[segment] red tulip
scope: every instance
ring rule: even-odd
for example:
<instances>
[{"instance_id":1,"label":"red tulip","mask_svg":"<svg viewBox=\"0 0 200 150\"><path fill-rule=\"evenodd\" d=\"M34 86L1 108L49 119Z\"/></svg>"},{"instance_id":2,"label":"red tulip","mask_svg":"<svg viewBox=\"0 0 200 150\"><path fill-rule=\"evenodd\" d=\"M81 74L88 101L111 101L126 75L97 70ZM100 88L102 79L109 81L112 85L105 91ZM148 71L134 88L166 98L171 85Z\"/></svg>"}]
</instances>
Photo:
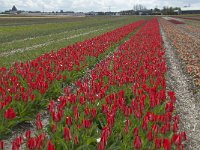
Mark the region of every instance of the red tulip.
<instances>
[{"instance_id":1,"label":"red tulip","mask_svg":"<svg viewBox=\"0 0 200 150\"><path fill-rule=\"evenodd\" d=\"M159 126L156 124L155 123L152 127L152 131L156 134L157 134L159 130Z\"/></svg>"},{"instance_id":2,"label":"red tulip","mask_svg":"<svg viewBox=\"0 0 200 150\"><path fill-rule=\"evenodd\" d=\"M43 127L42 122L37 120L36 123L37 130L41 130Z\"/></svg>"},{"instance_id":3,"label":"red tulip","mask_svg":"<svg viewBox=\"0 0 200 150\"><path fill-rule=\"evenodd\" d=\"M98 150L104 150L107 143L107 141L111 133L110 129L107 125L106 127L104 127L101 134L101 138L100 142L98 146Z\"/></svg>"},{"instance_id":4,"label":"red tulip","mask_svg":"<svg viewBox=\"0 0 200 150\"><path fill-rule=\"evenodd\" d=\"M176 101L176 97L174 92L172 91L168 91L168 94L170 97L171 102L175 103Z\"/></svg>"},{"instance_id":5,"label":"red tulip","mask_svg":"<svg viewBox=\"0 0 200 150\"><path fill-rule=\"evenodd\" d=\"M65 127L64 130L64 139L70 141L72 138L72 136L69 128L67 127Z\"/></svg>"},{"instance_id":6,"label":"red tulip","mask_svg":"<svg viewBox=\"0 0 200 150\"><path fill-rule=\"evenodd\" d=\"M14 140L12 143L12 150L19 150L20 146L19 144L18 146L18 142L17 144Z\"/></svg>"},{"instance_id":7,"label":"red tulip","mask_svg":"<svg viewBox=\"0 0 200 150\"><path fill-rule=\"evenodd\" d=\"M36 148L41 149L43 145L44 140L46 139L46 135L43 133L41 133L36 139Z\"/></svg>"},{"instance_id":8,"label":"red tulip","mask_svg":"<svg viewBox=\"0 0 200 150\"><path fill-rule=\"evenodd\" d=\"M4 150L5 145L4 141L1 141L0 139L0 149L3 150Z\"/></svg>"},{"instance_id":9,"label":"red tulip","mask_svg":"<svg viewBox=\"0 0 200 150\"><path fill-rule=\"evenodd\" d=\"M56 124L52 124L51 129L52 132L55 133L57 129L56 128Z\"/></svg>"},{"instance_id":10,"label":"red tulip","mask_svg":"<svg viewBox=\"0 0 200 150\"><path fill-rule=\"evenodd\" d=\"M48 145L47 149L50 150L55 150L55 148L54 144L50 141L48 141Z\"/></svg>"},{"instance_id":11,"label":"red tulip","mask_svg":"<svg viewBox=\"0 0 200 150\"><path fill-rule=\"evenodd\" d=\"M72 117L70 116L68 117L66 117L66 124L67 126L71 126L72 124Z\"/></svg>"},{"instance_id":12,"label":"red tulip","mask_svg":"<svg viewBox=\"0 0 200 150\"><path fill-rule=\"evenodd\" d=\"M163 143L164 150L171 150L171 141L169 139L165 139L164 138Z\"/></svg>"},{"instance_id":13,"label":"red tulip","mask_svg":"<svg viewBox=\"0 0 200 150\"><path fill-rule=\"evenodd\" d=\"M86 106L84 112L87 117L90 113L90 110L88 106Z\"/></svg>"},{"instance_id":14,"label":"red tulip","mask_svg":"<svg viewBox=\"0 0 200 150\"><path fill-rule=\"evenodd\" d=\"M74 117L76 121L79 119L79 115L78 106L73 106L72 110L73 108Z\"/></svg>"},{"instance_id":15,"label":"red tulip","mask_svg":"<svg viewBox=\"0 0 200 150\"><path fill-rule=\"evenodd\" d=\"M28 141L28 148L31 150L31 149L35 149L36 147L36 142L35 138L29 138Z\"/></svg>"},{"instance_id":16,"label":"red tulip","mask_svg":"<svg viewBox=\"0 0 200 150\"><path fill-rule=\"evenodd\" d=\"M83 119L82 122L83 127L87 128L91 128L92 124L92 121L89 119L85 120L87 119Z\"/></svg>"},{"instance_id":17,"label":"red tulip","mask_svg":"<svg viewBox=\"0 0 200 150\"><path fill-rule=\"evenodd\" d=\"M187 137L185 132L181 132L180 134L182 138L184 141L187 140Z\"/></svg>"},{"instance_id":18,"label":"red tulip","mask_svg":"<svg viewBox=\"0 0 200 150\"><path fill-rule=\"evenodd\" d=\"M148 135L147 136L148 141L152 141L153 140L153 136L152 131L149 131Z\"/></svg>"},{"instance_id":19,"label":"red tulip","mask_svg":"<svg viewBox=\"0 0 200 150\"><path fill-rule=\"evenodd\" d=\"M81 105L83 105L87 102L86 101L85 97L80 97L80 101L79 99Z\"/></svg>"},{"instance_id":20,"label":"red tulip","mask_svg":"<svg viewBox=\"0 0 200 150\"><path fill-rule=\"evenodd\" d=\"M155 142L155 147L156 149L160 149L162 144L162 139L156 138L154 144Z\"/></svg>"},{"instance_id":21,"label":"red tulip","mask_svg":"<svg viewBox=\"0 0 200 150\"><path fill-rule=\"evenodd\" d=\"M75 136L74 140L74 144L78 145L77 144L79 143L78 136Z\"/></svg>"},{"instance_id":22,"label":"red tulip","mask_svg":"<svg viewBox=\"0 0 200 150\"><path fill-rule=\"evenodd\" d=\"M138 136L136 136L134 142L134 148L137 149L142 149L142 142L140 137Z\"/></svg>"},{"instance_id":23,"label":"red tulip","mask_svg":"<svg viewBox=\"0 0 200 150\"><path fill-rule=\"evenodd\" d=\"M29 130L25 132L25 135L28 140L31 136L31 130Z\"/></svg>"},{"instance_id":24,"label":"red tulip","mask_svg":"<svg viewBox=\"0 0 200 150\"><path fill-rule=\"evenodd\" d=\"M178 128L178 123L176 122L174 122L173 127L173 132L177 132L179 127Z\"/></svg>"},{"instance_id":25,"label":"red tulip","mask_svg":"<svg viewBox=\"0 0 200 150\"><path fill-rule=\"evenodd\" d=\"M182 139L181 135L177 134L174 134L172 139L173 143L177 145L181 145L182 143Z\"/></svg>"},{"instance_id":26,"label":"red tulip","mask_svg":"<svg viewBox=\"0 0 200 150\"><path fill-rule=\"evenodd\" d=\"M184 150L184 145L180 144L182 145L178 145L178 150Z\"/></svg>"},{"instance_id":27,"label":"red tulip","mask_svg":"<svg viewBox=\"0 0 200 150\"><path fill-rule=\"evenodd\" d=\"M139 130L139 128L137 127L135 127L133 132L134 136L138 136Z\"/></svg>"},{"instance_id":28,"label":"red tulip","mask_svg":"<svg viewBox=\"0 0 200 150\"><path fill-rule=\"evenodd\" d=\"M174 117L174 122L175 122L179 123L180 119L181 118L177 115L175 116Z\"/></svg>"},{"instance_id":29,"label":"red tulip","mask_svg":"<svg viewBox=\"0 0 200 150\"><path fill-rule=\"evenodd\" d=\"M9 108L9 110L8 108L4 114L4 117L7 119L11 120L16 118L16 114L13 108Z\"/></svg>"},{"instance_id":30,"label":"red tulip","mask_svg":"<svg viewBox=\"0 0 200 150\"><path fill-rule=\"evenodd\" d=\"M97 112L96 108L92 108L94 109L91 109L91 114L92 118L95 118L97 114Z\"/></svg>"},{"instance_id":31,"label":"red tulip","mask_svg":"<svg viewBox=\"0 0 200 150\"><path fill-rule=\"evenodd\" d=\"M167 104L166 102L165 111L168 112L173 112L174 111L174 107L173 102L168 102Z\"/></svg>"}]
</instances>

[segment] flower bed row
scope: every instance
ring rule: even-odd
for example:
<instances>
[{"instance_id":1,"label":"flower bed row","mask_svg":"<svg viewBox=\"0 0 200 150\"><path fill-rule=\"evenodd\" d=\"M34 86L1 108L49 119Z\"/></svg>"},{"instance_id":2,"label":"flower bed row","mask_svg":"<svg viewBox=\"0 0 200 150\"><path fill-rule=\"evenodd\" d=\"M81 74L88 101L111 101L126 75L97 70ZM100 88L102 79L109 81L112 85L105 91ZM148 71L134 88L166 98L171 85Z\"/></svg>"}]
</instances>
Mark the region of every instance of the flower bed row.
<instances>
[{"instance_id":1,"label":"flower bed row","mask_svg":"<svg viewBox=\"0 0 200 150\"><path fill-rule=\"evenodd\" d=\"M36 122L37 133L34 136L31 131L27 131L24 136L20 136L13 141L12 146L17 149L22 145L26 145L28 149L46 149L50 150L59 149L96 149L100 150L109 149L162 149L169 150L177 148L181 150L184 148L183 141L187 140L185 132L178 132L179 128L179 117L173 115L176 98L174 92L168 91L167 96L165 75L166 71L166 61L165 63L163 44L157 19L152 19L134 36L120 47L119 51L115 52L112 56L103 61L95 67L91 74L91 78L87 78L76 82L77 89L72 91L68 87L64 89L64 95L59 97L56 101L52 100L48 106L48 110L50 117L49 123L46 127L42 124L40 114L37 115Z\"/></svg>"},{"instance_id":2,"label":"flower bed row","mask_svg":"<svg viewBox=\"0 0 200 150\"><path fill-rule=\"evenodd\" d=\"M68 84L80 77L82 75L83 75L86 68L93 66L98 60L103 58L110 47L116 44L126 36L131 33L144 23L144 21L138 21L112 31L91 39L83 41L67 47L63 48L56 52L47 53L41 56L36 59L29 62L23 63L15 63L12 67L8 69L4 67L0 68L0 140L12 129L12 127L21 122L31 120L40 109L47 107L49 99L56 98L61 94L62 90L62 83Z\"/></svg>"},{"instance_id":3,"label":"flower bed row","mask_svg":"<svg viewBox=\"0 0 200 150\"><path fill-rule=\"evenodd\" d=\"M200 86L200 63L199 65L200 59L200 54L199 50L200 48L200 44L198 39L193 38L187 34L183 32L178 28L172 24L162 19L160 20L161 24L163 27L164 31L165 31L172 42L172 43L177 49L178 54L182 60L183 60L186 65L186 71L193 76L194 79L196 84Z\"/></svg>"}]
</instances>

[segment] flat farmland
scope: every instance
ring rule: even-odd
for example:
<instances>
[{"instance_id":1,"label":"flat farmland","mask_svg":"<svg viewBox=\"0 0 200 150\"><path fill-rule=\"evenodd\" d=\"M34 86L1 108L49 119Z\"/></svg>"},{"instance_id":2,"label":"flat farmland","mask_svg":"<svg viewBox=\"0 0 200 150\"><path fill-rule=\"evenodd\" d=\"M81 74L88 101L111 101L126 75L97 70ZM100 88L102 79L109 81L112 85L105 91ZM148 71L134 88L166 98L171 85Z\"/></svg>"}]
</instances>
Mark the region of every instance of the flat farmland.
<instances>
[{"instance_id":1,"label":"flat farmland","mask_svg":"<svg viewBox=\"0 0 200 150\"><path fill-rule=\"evenodd\" d=\"M29 60L33 59L43 54L52 50L57 50L70 44L87 39L112 30L118 27L122 26L131 22L136 21L142 19L142 17L113 17L109 16L107 17L0 17L0 59L0 66L10 66L14 62L19 60L23 62Z\"/></svg>"},{"instance_id":2,"label":"flat farmland","mask_svg":"<svg viewBox=\"0 0 200 150\"><path fill-rule=\"evenodd\" d=\"M14 149L47 150L96 150L100 150L159 149L168 150L199 149L200 131L200 107L199 103L200 95L200 77L199 62L200 58L199 45L200 32L197 21L198 16L193 16L189 19L178 16L174 17L170 16L153 17L147 16L112 16L80 17L46 17L36 16L32 17L12 16L8 17L4 16L0 18L0 38L1 42L0 51L0 150Z\"/></svg>"}]
</instances>

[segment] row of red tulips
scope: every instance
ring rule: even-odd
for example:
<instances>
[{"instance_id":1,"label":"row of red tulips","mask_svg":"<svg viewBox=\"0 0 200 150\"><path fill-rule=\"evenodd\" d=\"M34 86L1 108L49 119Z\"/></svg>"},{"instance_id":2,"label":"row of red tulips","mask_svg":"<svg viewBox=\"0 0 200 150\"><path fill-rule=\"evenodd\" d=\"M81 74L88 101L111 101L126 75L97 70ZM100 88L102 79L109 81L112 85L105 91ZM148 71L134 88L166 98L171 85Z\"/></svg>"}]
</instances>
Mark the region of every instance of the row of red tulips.
<instances>
[{"instance_id":1,"label":"row of red tulips","mask_svg":"<svg viewBox=\"0 0 200 150\"><path fill-rule=\"evenodd\" d=\"M24 121L31 120L34 115L42 108L45 108L51 98L57 98L61 93L62 86L63 82L68 84L77 78L84 74L84 70L89 66L92 66L99 59L101 59L108 50L108 48L112 46L117 43L144 23L144 21L138 21L104 34L82 42L76 43L73 45L63 48L56 52L47 53L41 56L36 59L29 62L23 63L15 63L12 68L7 69L4 67L0 68L0 135L0 139L9 132L12 127L19 123Z\"/></svg>"},{"instance_id":2,"label":"row of red tulips","mask_svg":"<svg viewBox=\"0 0 200 150\"><path fill-rule=\"evenodd\" d=\"M29 149L46 149L50 150L59 149L96 149L100 150L107 149L163 149L167 150L176 149L183 150L186 137L185 132L178 132L179 128L179 117L173 115L176 98L173 91L166 91L166 83L165 74L167 70L164 54L163 44L157 19L152 19L134 36L128 41L123 44L118 51L95 67L91 74L91 78L76 81L76 90L72 90L68 87L64 89L64 95L59 97L56 102L53 100L49 103L48 110L50 116L49 125L42 124L40 114L37 115L36 122L37 133L34 136L30 130L26 132L24 137L22 136L15 139L12 144L13 149L19 149L23 144Z\"/></svg>"}]
</instances>

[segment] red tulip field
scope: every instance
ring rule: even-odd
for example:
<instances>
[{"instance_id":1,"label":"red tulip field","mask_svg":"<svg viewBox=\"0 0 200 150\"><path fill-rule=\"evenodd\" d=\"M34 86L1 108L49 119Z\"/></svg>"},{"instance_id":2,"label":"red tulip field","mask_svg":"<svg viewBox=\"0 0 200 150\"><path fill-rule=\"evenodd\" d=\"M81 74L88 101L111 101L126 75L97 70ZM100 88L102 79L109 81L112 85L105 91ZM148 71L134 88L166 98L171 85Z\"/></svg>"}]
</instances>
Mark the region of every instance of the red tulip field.
<instances>
[{"instance_id":1,"label":"red tulip field","mask_svg":"<svg viewBox=\"0 0 200 150\"><path fill-rule=\"evenodd\" d=\"M199 107L199 101L197 100L200 83L200 64L199 60L200 54L199 36L200 30L176 19L165 19L155 18L142 19L116 28L96 36L73 43L56 51L54 50L46 52L31 60L22 62L20 61L14 62L9 66L1 66L0 71L0 150L4 150L8 149L17 150L25 149L32 150L128 150L132 149L143 150L152 150L156 149L165 150L181 150L194 148L198 148L197 140L199 136L194 134L200 132ZM195 97L190 96L195 99L195 108L190 107L191 102L182 106L182 99L187 100L184 95L188 91L183 91L184 86L178 83L183 80L173 75L173 61L170 61L171 55L169 49L166 45L165 37L169 41L180 66L176 68L174 74L180 70L190 79L190 84L194 86L191 92ZM192 114L193 118L189 118L189 110ZM188 110L184 110L187 105ZM191 125L191 129L186 126ZM192 127L195 124L194 130Z\"/></svg>"}]
</instances>

